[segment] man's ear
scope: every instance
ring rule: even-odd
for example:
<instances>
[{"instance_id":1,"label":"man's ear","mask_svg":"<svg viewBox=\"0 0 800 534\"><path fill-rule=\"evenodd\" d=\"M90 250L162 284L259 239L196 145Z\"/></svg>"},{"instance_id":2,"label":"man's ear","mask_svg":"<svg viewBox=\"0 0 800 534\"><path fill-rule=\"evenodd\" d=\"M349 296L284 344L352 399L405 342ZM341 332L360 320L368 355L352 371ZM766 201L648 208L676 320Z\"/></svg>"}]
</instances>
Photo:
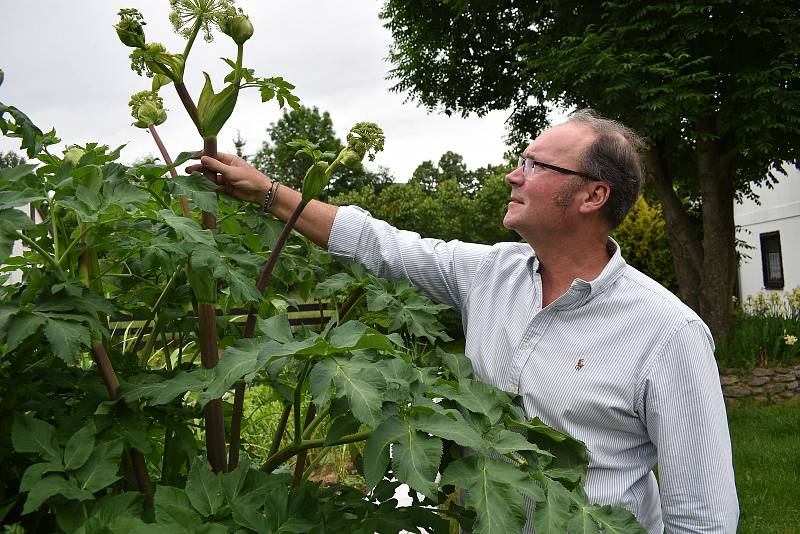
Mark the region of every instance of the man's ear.
<instances>
[{"instance_id":1,"label":"man's ear","mask_svg":"<svg viewBox=\"0 0 800 534\"><path fill-rule=\"evenodd\" d=\"M581 197L582 201L579 209L581 213L588 214L598 212L605 204L609 199L611 191L610 185L606 182L590 180L581 189Z\"/></svg>"}]
</instances>

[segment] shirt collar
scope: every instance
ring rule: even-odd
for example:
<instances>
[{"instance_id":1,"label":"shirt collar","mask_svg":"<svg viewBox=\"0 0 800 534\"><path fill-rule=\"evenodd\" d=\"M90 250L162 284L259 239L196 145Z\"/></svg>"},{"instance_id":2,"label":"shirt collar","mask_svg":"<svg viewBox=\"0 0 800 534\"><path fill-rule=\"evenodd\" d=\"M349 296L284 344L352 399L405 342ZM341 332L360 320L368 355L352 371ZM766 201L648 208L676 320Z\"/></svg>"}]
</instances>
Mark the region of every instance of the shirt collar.
<instances>
[{"instance_id":1,"label":"shirt collar","mask_svg":"<svg viewBox=\"0 0 800 534\"><path fill-rule=\"evenodd\" d=\"M623 272L627 264L621 254L620 248L617 242L609 236L607 243L607 248L611 258L595 280L587 281L577 278L573 281L560 308L568 309L580 306L599 295L612 286ZM532 273L537 273L540 265L539 260L534 250L528 261Z\"/></svg>"}]
</instances>

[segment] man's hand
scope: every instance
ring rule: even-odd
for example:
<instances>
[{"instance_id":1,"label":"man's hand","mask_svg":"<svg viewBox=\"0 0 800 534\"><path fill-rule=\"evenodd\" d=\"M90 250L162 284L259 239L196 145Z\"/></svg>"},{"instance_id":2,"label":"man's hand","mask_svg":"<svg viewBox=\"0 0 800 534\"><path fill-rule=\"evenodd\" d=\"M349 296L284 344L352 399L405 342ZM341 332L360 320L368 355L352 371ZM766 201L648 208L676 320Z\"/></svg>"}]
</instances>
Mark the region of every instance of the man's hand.
<instances>
[{"instance_id":1,"label":"man's hand","mask_svg":"<svg viewBox=\"0 0 800 534\"><path fill-rule=\"evenodd\" d=\"M218 153L216 159L206 156L201 157L201 163L189 166L184 170L188 173L210 171L218 174L220 178L219 185L219 190L241 200L263 204L266 193L270 186L271 180L243 159L227 153Z\"/></svg>"}]
</instances>

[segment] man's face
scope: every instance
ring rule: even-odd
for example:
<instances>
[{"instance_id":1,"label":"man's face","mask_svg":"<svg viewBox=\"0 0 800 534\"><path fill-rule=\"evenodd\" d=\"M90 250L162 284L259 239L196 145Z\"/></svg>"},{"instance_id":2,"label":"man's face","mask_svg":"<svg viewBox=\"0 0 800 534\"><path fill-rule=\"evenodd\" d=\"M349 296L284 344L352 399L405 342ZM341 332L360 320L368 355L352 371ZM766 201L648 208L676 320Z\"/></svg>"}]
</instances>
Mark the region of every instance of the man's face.
<instances>
[{"instance_id":1,"label":"man's face","mask_svg":"<svg viewBox=\"0 0 800 534\"><path fill-rule=\"evenodd\" d=\"M503 223L505 227L515 230L525 239L531 242L544 232L549 234L569 224L573 216L577 215L576 195L584 179L577 176L564 174L537 165L534 172L524 177L522 168L518 168L508 174L506 179L512 187L511 198ZM588 126L578 123L564 123L545 131L530 144L522 156L569 169L578 169L581 155L593 140L595 135Z\"/></svg>"}]
</instances>

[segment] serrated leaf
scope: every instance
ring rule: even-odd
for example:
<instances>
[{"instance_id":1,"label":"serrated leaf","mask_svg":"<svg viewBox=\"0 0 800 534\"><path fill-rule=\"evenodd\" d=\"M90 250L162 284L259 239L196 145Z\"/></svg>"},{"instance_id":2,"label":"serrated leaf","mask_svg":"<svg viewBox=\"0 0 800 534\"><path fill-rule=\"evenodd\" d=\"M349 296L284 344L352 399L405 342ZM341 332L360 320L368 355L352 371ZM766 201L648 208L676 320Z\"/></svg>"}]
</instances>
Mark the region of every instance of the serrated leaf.
<instances>
[{"instance_id":1,"label":"serrated leaf","mask_svg":"<svg viewBox=\"0 0 800 534\"><path fill-rule=\"evenodd\" d=\"M571 498L569 492L558 481L547 480L546 498L543 502L538 502L534 512L534 523L537 534L562 534L566 532Z\"/></svg>"},{"instance_id":2,"label":"serrated leaf","mask_svg":"<svg viewBox=\"0 0 800 534\"><path fill-rule=\"evenodd\" d=\"M157 523L166 527L172 527L178 532L194 532L202 523L202 519L192 507L185 491L181 489L168 486L163 486L159 485L156 489L155 494L155 514Z\"/></svg>"},{"instance_id":3,"label":"serrated leaf","mask_svg":"<svg viewBox=\"0 0 800 534\"><path fill-rule=\"evenodd\" d=\"M8 321L6 341L7 344L6 351L10 352L19 346L23 341L37 332L39 328L48 320L43 316L39 314L21 313L13 317Z\"/></svg>"},{"instance_id":4,"label":"serrated leaf","mask_svg":"<svg viewBox=\"0 0 800 534\"><path fill-rule=\"evenodd\" d=\"M311 370L308 377L310 393L318 411L321 411L324 405L330 397L331 393L331 383L337 372L337 367L336 362L332 359L328 359L315 364Z\"/></svg>"},{"instance_id":5,"label":"serrated leaf","mask_svg":"<svg viewBox=\"0 0 800 534\"><path fill-rule=\"evenodd\" d=\"M493 387L484 383L469 379L460 379L457 389L447 385L437 388L436 392L444 397L457 402L470 411L481 414L486 416L492 424L498 421L502 414L502 408L503 404L502 399L497 390Z\"/></svg>"},{"instance_id":6,"label":"serrated leaf","mask_svg":"<svg viewBox=\"0 0 800 534\"><path fill-rule=\"evenodd\" d=\"M90 421L74 434L70 438L65 448L64 459L65 468L72 470L78 469L86 463L94 447L96 430L94 422Z\"/></svg>"},{"instance_id":7,"label":"serrated leaf","mask_svg":"<svg viewBox=\"0 0 800 534\"><path fill-rule=\"evenodd\" d=\"M138 492L126 492L119 494L105 495L97 502L92 512L92 518L96 520L100 525L113 525L123 518L137 518L141 515L143 499L142 493ZM116 529L112 529L113 532L120 532Z\"/></svg>"},{"instance_id":8,"label":"serrated leaf","mask_svg":"<svg viewBox=\"0 0 800 534\"><path fill-rule=\"evenodd\" d=\"M188 176L179 176L172 179L171 183L175 185L175 193L179 195L184 195L200 210L217 214L219 210L219 202L216 193L215 193L217 186L202 174L198 173L194 173Z\"/></svg>"},{"instance_id":9,"label":"serrated leaf","mask_svg":"<svg viewBox=\"0 0 800 534\"><path fill-rule=\"evenodd\" d=\"M478 432L474 429L462 418L454 419L446 415L438 413L414 413L412 420L412 426L418 430L452 441L462 446L477 450L482 450L485 446L485 441Z\"/></svg>"},{"instance_id":10,"label":"serrated leaf","mask_svg":"<svg viewBox=\"0 0 800 534\"><path fill-rule=\"evenodd\" d=\"M520 470L502 461L484 457L469 456L452 462L442 475L441 485L454 485L467 491L467 505L475 509L477 514L473 532L480 534L491 534L499 532L521 532L527 518L527 514L520 491L531 491L530 487L535 486L533 480Z\"/></svg>"},{"instance_id":11,"label":"serrated leaf","mask_svg":"<svg viewBox=\"0 0 800 534\"><path fill-rule=\"evenodd\" d=\"M646 534L647 530L639 523L631 512L620 507L602 506L604 507L592 506L588 510L591 516L602 528L603 534Z\"/></svg>"},{"instance_id":12,"label":"serrated leaf","mask_svg":"<svg viewBox=\"0 0 800 534\"><path fill-rule=\"evenodd\" d=\"M231 299L235 302L245 304L258 303L264 299L262 295L252 281L237 270L232 268L228 268L227 273L224 278L227 283Z\"/></svg>"},{"instance_id":13,"label":"serrated leaf","mask_svg":"<svg viewBox=\"0 0 800 534\"><path fill-rule=\"evenodd\" d=\"M0 192L0 208L15 208L29 205L30 203L48 199L46 196L42 195L31 189L27 189L23 191L4 191Z\"/></svg>"},{"instance_id":14,"label":"serrated leaf","mask_svg":"<svg viewBox=\"0 0 800 534\"><path fill-rule=\"evenodd\" d=\"M334 379L338 395L342 393L347 397L352 411L356 418L373 428L377 426L382 404L382 396L386 389L386 382L381 373L372 366L367 366L350 359L336 359L337 369Z\"/></svg>"},{"instance_id":15,"label":"serrated leaf","mask_svg":"<svg viewBox=\"0 0 800 534\"><path fill-rule=\"evenodd\" d=\"M239 346L233 346L226 348L215 368L209 370L213 376L213 380L209 383L205 392L199 397L198 402L202 407L211 400L218 399L238 381L262 367L264 362L259 359L259 346L252 342L248 348L246 343L240 343Z\"/></svg>"},{"instance_id":16,"label":"serrated leaf","mask_svg":"<svg viewBox=\"0 0 800 534\"><path fill-rule=\"evenodd\" d=\"M231 502L231 507L233 520L240 526L245 527L259 534L271 534L272 530L269 526L265 515L262 510L264 501L263 495L250 493L250 494L238 497Z\"/></svg>"},{"instance_id":17,"label":"serrated leaf","mask_svg":"<svg viewBox=\"0 0 800 534\"><path fill-rule=\"evenodd\" d=\"M38 165L36 164L21 164L14 166L0 169L0 181L16 182L29 175L34 173L34 171Z\"/></svg>"},{"instance_id":18,"label":"serrated leaf","mask_svg":"<svg viewBox=\"0 0 800 534\"><path fill-rule=\"evenodd\" d=\"M287 343L293 341L292 329L288 317L288 313L281 313L265 319L257 319L257 324L262 333L269 338L282 343Z\"/></svg>"},{"instance_id":19,"label":"serrated leaf","mask_svg":"<svg viewBox=\"0 0 800 534\"><path fill-rule=\"evenodd\" d=\"M436 498L437 486L435 481L442 454L442 440L425 434L406 426L399 440L392 448L392 469L397 478L406 483L412 488L432 499Z\"/></svg>"},{"instance_id":20,"label":"serrated leaf","mask_svg":"<svg viewBox=\"0 0 800 534\"><path fill-rule=\"evenodd\" d=\"M81 489L91 492L95 492L108 486L120 478L118 473L123 444L121 440L114 440L112 441L104 442L97 445L84 465L76 471L75 475L79 481Z\"/></svg>"},{"instance_id":21,"label":"serrated leaf","mask_svg":"<svg viewBox=\"0 0 800 534\"><path fill-rule=\"evenodd\" d=\"M46 474L50 472L64 472L64 467L59 463L44 462L34 464L27 468L23 474L20 484L19 489L20 492L27 492Z\"/></svg>"},{"instance_id":22,"label":"serrated leaf","mask_svg":"<svg viewBox=\"0 0 800 534\"><path fill-rule=\"evenodd\" d=\"M193 507L203 516L207 517L216 514L223 504L224 498L224 493L221 481L212 471L208 463L200 459L196 459L193 463L187 481L185 491Z\"/></svg>"},{"instance_id":23,"label":"serrated leaf","mask_svg":"<svg viewBox=\"0 0 800 534\"><path fill-rule=\"evenodd\" d=\"M383 478L388 468L390 457L390 448L393 442L400 440L407 428L395 417L390 417L382 422L370 435L365 446L363 460L365 480L369 489L374 489Z\"/></svg>"},{"instance_id":24,"label":"serrated leaf","mask_svg":"<svg viewBox=\"0 0 800 534\"><path fill-rule=\"evenodd\" d=\"M12 428L12 444L16 452L25 453L37 453L48 462L62 465L63 452L57 441L55 428L47 422L37 419L29 415L16 413L14 417L14 422Z\"/></svg>"},{"instance_id":25,"label":"serrated leaf","mask_svg":"<svg viewBox=\"0 0 800 534\"><path fill-rule=\"evenodd\" d=\"M325 299L348 287L350 285L355 282L355 279L347 273L337 273L328 277L323 281L316 285L314 297L316 299Z\"/></svg>"},{"instance_id":26,"label":"serrated leaf","mask_svg":"<svg viewBox=\"0 0 800 534\"><path fill-rule=\"evenodd\" d=\"M589 505L579 505L576 510L573 511L567 527L570 534L602 534L596 522L589 512L592 507Z\"/></svg>"},{"instance_id":27,"label":"serrated leaf","mask_svg":"<svg viewBox=\"0 0 800 534\"><path fill-rule=\"evenodd\" d=\"M179 239L192 243L202 244L212 248L216 248L216 244L213 235L210 230L204 229L194 220L180 216L174 215L170 210L161 210L156 213L165 223L175 231Z\"/></svg>"},{"instance_id":28,"label":"serrated leaf","mask_svg":"<svg viewBox=\"0 0 800 534\"><path fill-rule=\"evenodd\" d=\"M327 435L326 434L324 445L327 446L346 436L356 433L359 430L361 423L349 413L346 413L332 420Z\"/></svg>"},{"instance_id":29,"label":"serrated leaf","mask_svg":"<svg viewBox=\"0 0 800 534\"><path fill-rule=\"evenodd\" d=\"M452 372L457 380L470 377L473 373L471 362L465 355L461 354L444 353L442 356L442 362L445 368Z\"/></svg>"},{"instance_id":30,"label":"serrated leaf","mask_svg":"<svg viewBox=\"0 0 800 534\"><path fill-rule=\"evenodd\" d=\"M28 494L22 514L25 515L34 511L40 507L47 499L56 495L60 495L67 499L83 501L90 500L94 498L92 493L78 487L74 479L67 480L58 476L49 476L40 480L33 486Z\"/></svg>"},{"instance_id":31,"label":"serrated leaf","mask_svg":"<svg viewBox=\"0 0 800 534\"><path fill-rule=\"evenodd\" d=\"M110 206L133 207L146 204L150 198L148 194L140 189L131 184L124 182L113 184L108 184L104 185L103 192L105 199L105 204Z\"/></svg>"},{"instance_id":32,"label":"serrated leaf","mask_svg":"<svg viewBox=\"0 0 800 534\"><path fill-rule=\"evenodd\" d=\"M189 372L179 371L172 379L137 384L127 383L122 388L123 399L127 402L144 399L147 405L162 405L170 402L177 397L189 391L200 391L207 387L214 379L214 373L212 369L199 368Z\"/></svg>"},{"instance_id":33,"label":"serrated leaf","mask_svg":"<svg viewBox=\"0 0 800 534\"><path fill-rule=\"evenodd\" d=\"M394 346L388 338L379 332L358 321L349 321L331 330L327 341L332 347L342 350L374 349L385 350L393 350Z\"/></svg>"},{"instance_id":34,"label":"serrated leaf","mask_svg":"<svg viewBox=\"0 0 800 534\"><path fill-rule=\"evenodd\" d=\"M245 456L240 459L236 468L222 476L222 486L228 503L232 503L243 490L251 464L249 457Z\"/></svg>"},{"instance_id":35,"label":"serrated leaf","mask_svg":"<svg viewBox=\"0 0 800 534\"><path fill-rule=\"evenodd\" d=\"M45 325L44 329L44 333L55 355L67 364L71 365L75 363L77 354L82 347L89 347L91 343L91 334L88 328L76 322L53 319L49 319Z\"/></svg>"},{"instance_id":36,"label":"serrated leaf","mask_svg":"<svg viewBox=\"0 0 800 534\"><path fill-rule=\"evenodd\" d=\"M526 440L525 436L513 431L505 429L501 429L494 433L491 438L487 440L489 444L489 448L500 454L504 454L519 451L533 451L539 454L552 458L554 456L549 452L541 449L536 445L531 443Z\"/></svg>"}]
</instances>

